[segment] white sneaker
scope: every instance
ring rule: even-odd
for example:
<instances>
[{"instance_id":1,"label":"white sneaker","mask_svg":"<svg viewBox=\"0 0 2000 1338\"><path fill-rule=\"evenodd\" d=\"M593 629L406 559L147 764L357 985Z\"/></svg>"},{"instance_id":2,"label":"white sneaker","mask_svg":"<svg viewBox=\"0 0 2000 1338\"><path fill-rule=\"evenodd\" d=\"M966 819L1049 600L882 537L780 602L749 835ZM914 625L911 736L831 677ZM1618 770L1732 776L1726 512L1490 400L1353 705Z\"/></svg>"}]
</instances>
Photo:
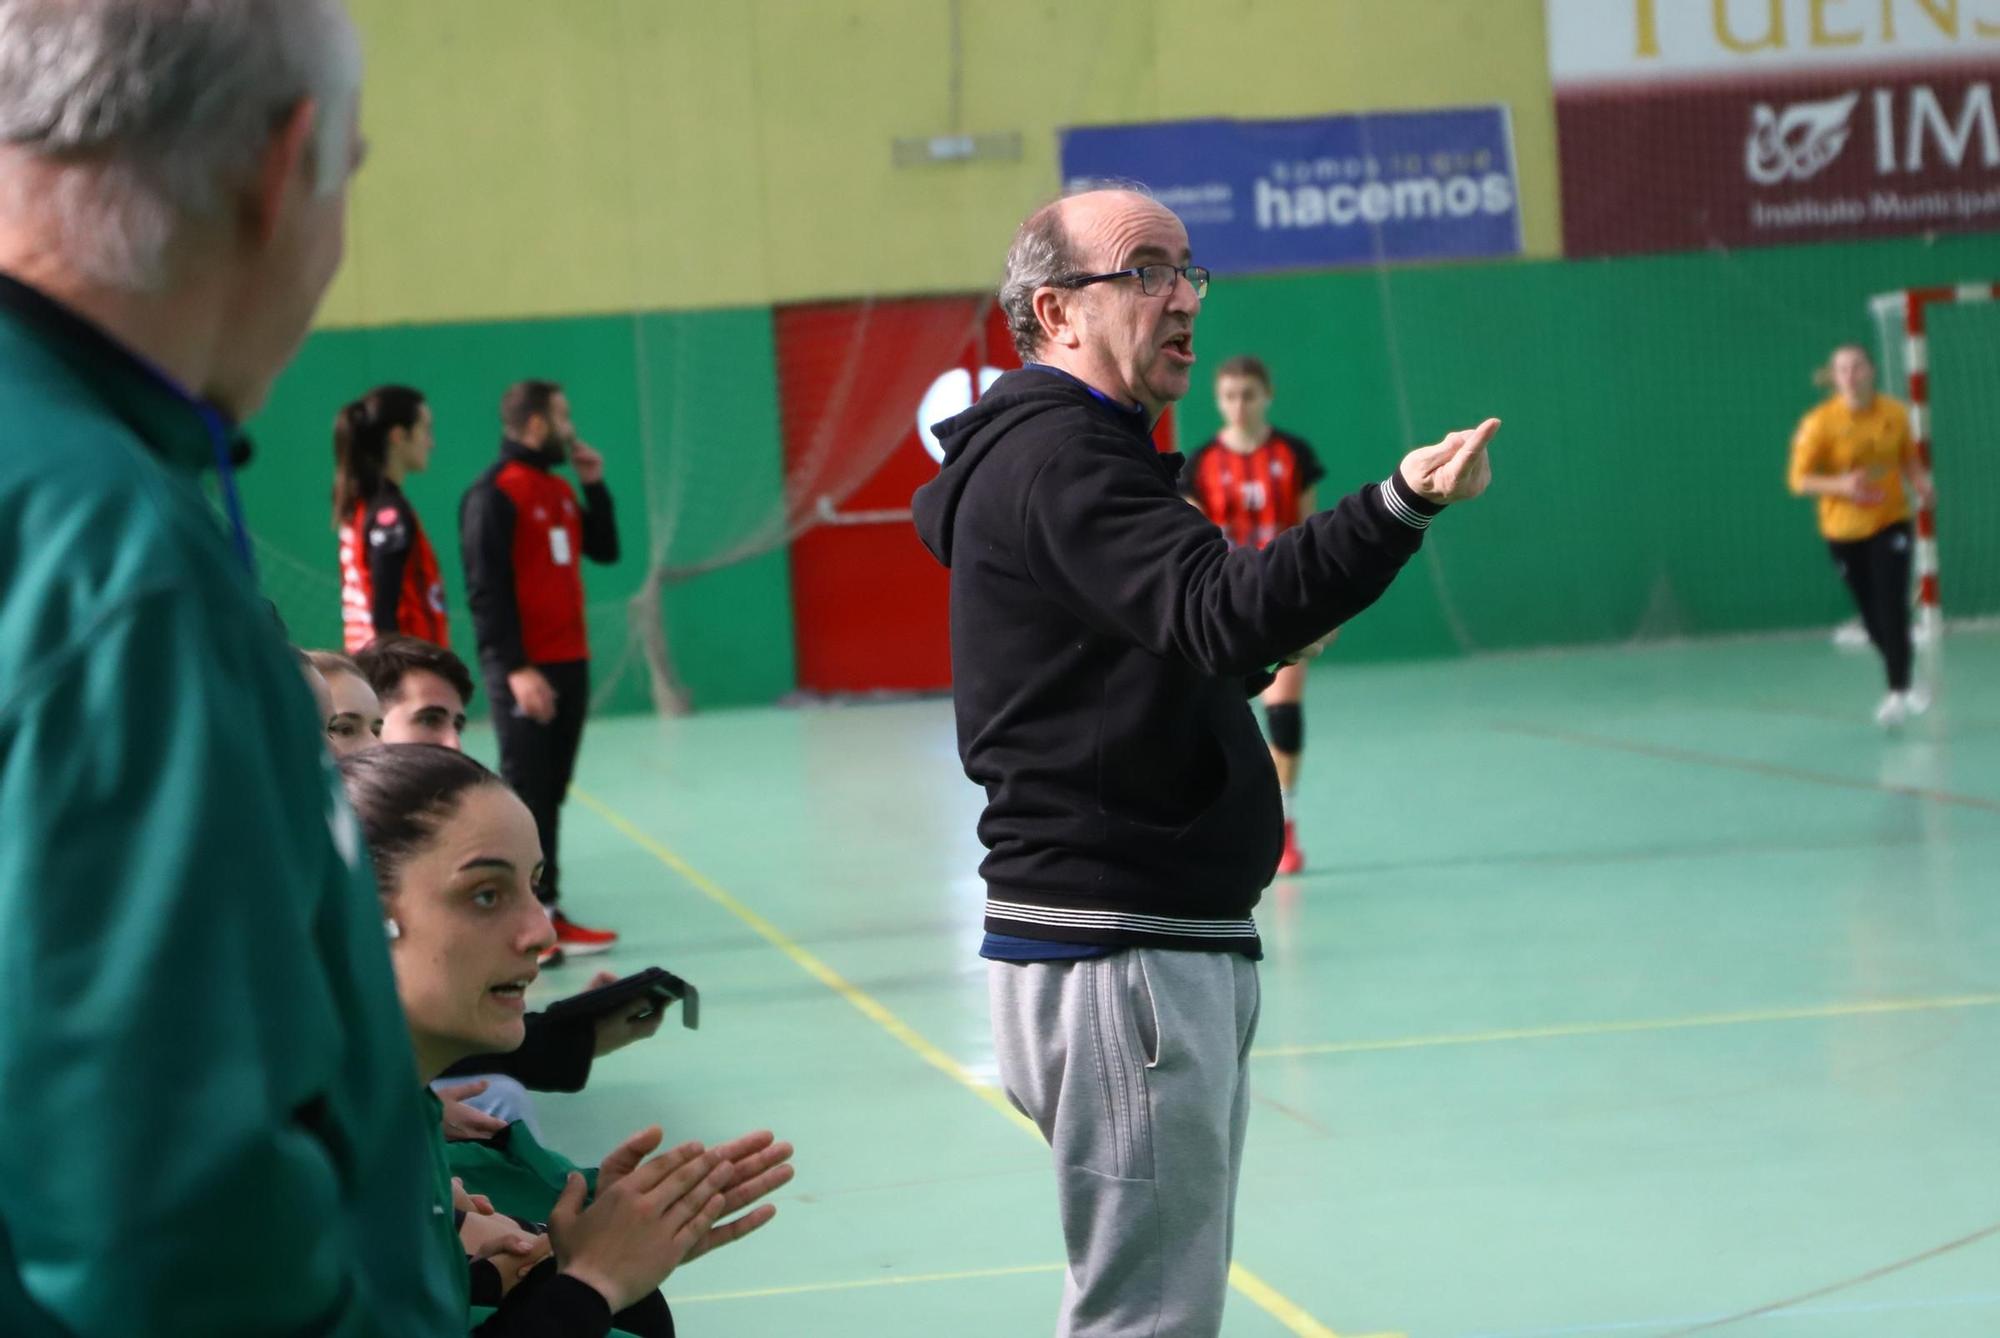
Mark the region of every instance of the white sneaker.
<instances>
[{"instance_id":1,"label":"white sneaker","mask_svg":"<svg viewBox=\"0 0 2000 1338\"><path fill-rule=\"evenodd\" d=\"M1875 714L1875 721L1880 727L1895 727L1904 724L1909 714L1909 708L1906 694L1899 692L1891 692L1883 699Z\"/></svg>"},{"instance_id":2,"label":"white sneaker","mask_svg":"<svg viewBox=\"0 0 2000 1338\"><path fill-rule=\"evenodd\" d=\"M1904 694L1907 713L1911 716L1922 715L1929 709L1932 703L1928 690L1918 684Z\"/></svg>"}]
</instances>

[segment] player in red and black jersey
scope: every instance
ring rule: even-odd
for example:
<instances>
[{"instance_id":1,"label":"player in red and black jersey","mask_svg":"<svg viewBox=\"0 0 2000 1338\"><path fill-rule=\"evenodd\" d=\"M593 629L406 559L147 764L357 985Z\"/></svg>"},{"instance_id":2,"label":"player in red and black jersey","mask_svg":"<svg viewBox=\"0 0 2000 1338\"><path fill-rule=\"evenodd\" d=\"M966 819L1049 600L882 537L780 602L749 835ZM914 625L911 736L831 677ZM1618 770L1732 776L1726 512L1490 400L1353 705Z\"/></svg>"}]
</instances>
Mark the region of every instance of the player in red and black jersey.
<instances>
[{"instance_id":1,"label":"player in red and black jersey","mask_svg":"<svg viewBox=\"0 0 2000 1338\"><path fill-rule=\"evenodd\" d=\"M442 646L448 645L444 590L435 554L401 486L406 476L426 470L434 444L432 411L418 390L390 384L376 389L341 409L334 426L334 524L338 535L344 646L350 655L381 635L402 633Z\"/></svg>"},{"instance_id":2,"label":"player in red and black jersey","mask_svg":"<svg viewBox=\"0 0 2000 1338\"><path fill-rule=\"evenodd\" d=\"M1225 534L1232 545L1261 547L1317 510L1315 489L1325 470L1304 440L1271 426L1267 417L1272 395L1269 369L1256 357L1238 356L1221 363L1216 376L1217 402L1224 424L1219 434L1188 456L1182 476L1181 489ZM1296 838L1292 803L1303 751L1304 664L1293 663L1282 667L1263 696L1270 746L1282 793L1285 820L1284 847L1277 872L1290 875L1304 869L1304 858Z\"/></svg>"},{"instance_id":3,"label":"player in red and black jersey","mask_svg":"<svg viewBox=\"0 0 2000 1338\"><path fill-rule=\"evenodd\" d=\"M540 834L545 866L536 892L552 914L560 953L574 955L606 951L618 935L572 922L559 908L558 816L570 784L588 709L589 665L581 559L608 565L619 558L619 541L601 455L577 438L567 396L554 381L517 382L502 399L504 437L500 458L467 490L460 504L460 535L469 607L498 737L502 776L531 810ZM567 460L583 486L582 505L568 482L554 471Z\"/></svg>"}]
</instances>

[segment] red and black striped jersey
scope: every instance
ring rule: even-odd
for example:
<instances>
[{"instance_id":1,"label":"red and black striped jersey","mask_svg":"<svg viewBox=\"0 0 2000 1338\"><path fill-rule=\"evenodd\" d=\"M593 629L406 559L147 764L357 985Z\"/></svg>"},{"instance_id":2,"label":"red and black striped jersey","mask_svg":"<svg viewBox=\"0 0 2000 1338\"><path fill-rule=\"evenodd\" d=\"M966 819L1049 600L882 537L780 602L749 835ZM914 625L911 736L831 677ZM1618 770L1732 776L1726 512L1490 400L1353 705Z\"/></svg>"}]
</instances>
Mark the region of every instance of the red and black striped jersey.
<instances>
[{"instance_id":1,"label":"red and black striped jersey","mask_svg":"<svg viewBox=\"0 0 2000 1338\"><path fill-rule=\"evenodd\" d=\"M1192 453L1184 463L1180 488L1222 530L1232 545L1261 547L1302 519L1303 495L1325 476L1315 453L1303 439L1274 428L1264 442L1249 454L1233 451L1215 437Z\"/></svg>"},{"instance_id":2,"label":"red and black striped jersey","mask_svg":"<svg viewBox=\"0 0 2000 1338\"><path fill-rule=\"evenodd\" d=\"M353 654L381 634L400 633L449 647L443 586L435 554L407 498L395 484L385 481L374 496L359 501L338 529L338 548L342 579L343 645Z\"/></svg>"}]
</instances>

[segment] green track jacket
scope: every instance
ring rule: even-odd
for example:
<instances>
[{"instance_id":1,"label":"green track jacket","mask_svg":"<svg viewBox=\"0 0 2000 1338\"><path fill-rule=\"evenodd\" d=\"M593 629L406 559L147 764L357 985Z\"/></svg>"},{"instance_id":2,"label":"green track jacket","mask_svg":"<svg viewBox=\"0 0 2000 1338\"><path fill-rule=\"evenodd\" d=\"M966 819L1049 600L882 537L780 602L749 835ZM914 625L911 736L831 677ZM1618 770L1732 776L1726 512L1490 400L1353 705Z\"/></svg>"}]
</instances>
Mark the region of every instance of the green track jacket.
<instances>
[{"instance_id":1,"label":"green track jacket","mask_svg":"<svg viewBox=\"0 0 2000 1338\"><path fill-rule=\"evenodd\" d=\"M320 740L307 693L273 616L199 485L227 431L221 420L96 330L24 286L0 275L0 1335L48 1336L463 1335L462 1283L432 1243L432 1196L420 1089L392 978L367 856Z\"/></svg>"}]
</instances>

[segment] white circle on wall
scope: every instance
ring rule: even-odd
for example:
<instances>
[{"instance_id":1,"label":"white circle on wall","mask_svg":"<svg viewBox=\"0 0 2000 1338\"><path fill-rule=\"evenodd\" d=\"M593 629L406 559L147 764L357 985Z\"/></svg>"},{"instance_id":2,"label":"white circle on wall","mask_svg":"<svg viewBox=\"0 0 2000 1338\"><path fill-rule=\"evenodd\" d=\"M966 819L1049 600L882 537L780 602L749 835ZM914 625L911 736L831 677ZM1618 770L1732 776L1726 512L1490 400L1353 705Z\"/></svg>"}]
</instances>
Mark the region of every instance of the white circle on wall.
<instances>
[{"instance_id":1,"label":"white circle on wall","mask_svg":"<svg viewBox=\"0 0 2000 1338\"><path fill-rule=\"evenodd\" d=\"M932 425L963 412L973 404L973 377L964 367L949 369L938 376L924 394L917 411L916 423L921 441L927 453L942 465L943 451L932 430ZM979 370L978 384L981 395L1003 374L1003 369L983 365Z\"/></svg>"}]
</instances>

